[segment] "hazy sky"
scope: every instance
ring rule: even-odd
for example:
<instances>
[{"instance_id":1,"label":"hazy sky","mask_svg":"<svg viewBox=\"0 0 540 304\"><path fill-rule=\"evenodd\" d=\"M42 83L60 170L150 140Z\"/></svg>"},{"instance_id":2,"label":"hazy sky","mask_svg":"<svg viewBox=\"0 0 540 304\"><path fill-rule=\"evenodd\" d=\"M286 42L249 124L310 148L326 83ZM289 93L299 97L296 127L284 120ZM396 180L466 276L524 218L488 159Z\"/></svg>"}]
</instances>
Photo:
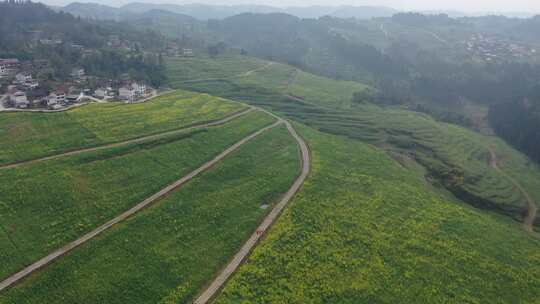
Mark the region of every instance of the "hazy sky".
<instances>
[{"instance_id":1,"label":"hazy sky","mask_svg":"<svg viewBox=\"0 0 540 304\"><path fill-rule=\"evenodd\" d=\"M377 5L388 6L403 10L459 10L469 12L505 12L517 12L536 13L540 12L540 0L250 0L156 0L114 0L110 1L100 0L41 0L45 3L55 5L64 5L74 1L83 2L96 2L115 6L119 6L131 2L172 3L180 4L195 3L224 4L264 4L284 7L285 6L336 5L346 4L347 5Z\"/></svg>"}]
</instances>

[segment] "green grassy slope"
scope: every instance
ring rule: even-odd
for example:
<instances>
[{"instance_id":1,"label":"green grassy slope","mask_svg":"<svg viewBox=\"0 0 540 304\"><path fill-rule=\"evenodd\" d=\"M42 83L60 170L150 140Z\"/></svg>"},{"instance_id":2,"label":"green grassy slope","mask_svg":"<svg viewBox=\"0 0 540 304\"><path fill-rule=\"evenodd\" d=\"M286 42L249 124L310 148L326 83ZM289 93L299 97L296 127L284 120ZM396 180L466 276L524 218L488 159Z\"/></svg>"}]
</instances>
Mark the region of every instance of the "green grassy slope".
<instances>
[{"instance_id":1,"label":"green grassy slope","mask_svg":"<svg viewBox=\"0 0 540 304\"><path fill-rule=\"evenodd\" d=\"M274 118L262 112L253 112L219 127L171 136L143 143L93 152L2 170L0 177L0 245L2 251L0 258L0 279L16 271L109 220L187 174L246 136L273 122Z\"/></svg>"},{"instance_id":2,"label":"green grassy slope","mask_svg":"<svg viewBox=\"0 0 540 304\"><path fill-rule=\"evenodd\" d=\"M488 148L493 147L499 156L499 166L504 169L521 183L536 202L540 203L540 168L529 161L524 156L495 137L487 136L454 125L437 122L427 115L396 107L379 107L374 105L351 103L350 95L356 90L363 90L366 86L349 82L342 82L301 72L295 77L294 68L280 64L276 64L267 69L241 79L202 82L181 86L194 90L243 101L269 108L290 118L327 133L346 136L374 144L388 151L411 157L427 169L427 177L435 186L444 187L462 199L478 207L496 211L521 221L527 210L524 197L508 178L497 173L489 164L490 156ZM296 96L296 99L287 98L283 92Z\"/></svg>"},{"instance_id":3,"label":"green grassy slope","mask_svg":"<svg viewBox=\"0 0 540 304\"><path fill-rule=\"evenodd\" d=\"M188 303L195 294L239 248L256 227L261 219L270 209L261 209L262 204L272 204L290 187L299 170L299 155L296 143L285 128L281 126L264 133L235 152L214 168L196 178L161 201L81 247L15 287L0 295L0 303Z\"/></svg>"},{"instance_id":4,"label":"green grassy slope","mask_svg":"<svg viewBox=\"0 0 540 304\"><path fill-rule=\"evenodd\" d=\"M249 71L263 67L267 62L250 57L233 55L214 58L213 59L205 57L189 57L185 58L179 57L168 57L166 60L166 64L169 71L169 81L173 84L178 84L184 81L191 80L215 78L227 78L240 75Z\"/></svg>"},{"instance_id":5,"label":"green grassy slope","mask_svg":"<svg viewBox=\"0 0 540 304\"><path fill-rule=\"evenodd\" d=\"M300 133L308 140L313 156L313 170L302 190L249 259L233 277L215 303L221 304L248 303L533 303L540 297L540 242L519 230L511 220L485 213L448 198L437 191L429 190L422 175L402 166L380 150L359 142L325 134L303 127Z\"/></svg>"},{"instance_id":6,"label":"green grassy slope","mask_svg":"<svg viewBox=\"0 0 540 304\"><path fill-rule=\"evenodd\" d=\"M316 75L300 71L294 78L287 91L290 95L301 98L310 103L325 106L344 108L350 108L352 99L354 93L361 92L367 89L368 86L357 82L347 81L328 81L328 78L317 76Z\"/></svg>"},{"instance_id":7,"label":"green grassy slope","mask_svg":"<svg viewBox=\"0 0 540 304\"><path fill-rule=\"evenodd\" d=\"M241 105L222 99L180 90L157 98L151 102L127 105L118 103L100 104L92 104L66 112L56 113L0 113L0 164L4 164L19 161L50 155L74 149L118 141L184 127L197 123L219 119L242 109Z\"/></svg>"}]
</instances>

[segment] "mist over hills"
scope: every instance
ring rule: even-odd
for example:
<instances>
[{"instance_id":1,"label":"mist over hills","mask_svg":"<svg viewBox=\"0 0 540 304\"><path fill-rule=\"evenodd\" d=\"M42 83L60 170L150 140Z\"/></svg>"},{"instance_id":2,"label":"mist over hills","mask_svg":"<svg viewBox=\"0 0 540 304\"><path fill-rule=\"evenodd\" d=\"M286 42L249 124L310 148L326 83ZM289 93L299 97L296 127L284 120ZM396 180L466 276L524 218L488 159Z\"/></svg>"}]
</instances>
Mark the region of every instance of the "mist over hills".
<instances>
[{"instance_id":1,"label":"mist over hills","mask_svg":"<svg viewBox=\"0 0 540 304\"><path fill-rule=\"evenodd\" d=\"M190 4L161 4L137 2L128 3L116 8L98 1L88 3L74 2L62 7L51 7L57 10L59 10L83 17L95 19L110 19L119 20L128 18L154 10L166 11L189 16L200 20L219 19L223 19L244 13L283 13L295 16L301 18L318 18L324 16L329 16L341 18L347 18L368 19L382 17L390 17L395 14L401 12L405 12L393 8L382 6L352 6L348 5L336 6L322 6L318 5L308 6L294 6L283 8L266 5L220 5L196 3ZM437 11L421 11L421 13L433 15L440 14L445 14L453 18L485 16L490 15L499 15L514 18L530 18L536 14L528 12L482 12L470 13L454 10L439 10Z\"/></svg>"},{"instance_id":2,"label":"mist over hills","mask_svg":"<svg viewBox=\"0 0 540 304\"><path fill-rule=\"evenodd\" d=\"M186 5L139 3L136 2L124 5L119 8L96 3L84 3L74 2L64 7L56 8L56 9L79 16L95 19L124 19L137 14L142 14L154 10L167 11L190 16L200 20L217 19L222 19L243 13L283 13L288 14L302 18L316 18L327 15L343 18L350 18L367 19L379 17L389 17L398 12L398 10L386 7L370 6L317 6L281 8L263 5L229 5L187 4Z\"/></svg>"}]
</instances>

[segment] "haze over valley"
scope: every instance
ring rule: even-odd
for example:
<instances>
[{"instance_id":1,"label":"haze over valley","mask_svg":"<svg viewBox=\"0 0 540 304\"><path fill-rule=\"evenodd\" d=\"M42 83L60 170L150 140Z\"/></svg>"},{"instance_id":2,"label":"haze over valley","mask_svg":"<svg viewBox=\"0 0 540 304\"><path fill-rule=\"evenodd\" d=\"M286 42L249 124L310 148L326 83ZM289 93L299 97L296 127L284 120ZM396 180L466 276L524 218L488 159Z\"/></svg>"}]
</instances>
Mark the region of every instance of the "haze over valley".
<instances>
[{"instance_id":1,"label":"haze over valley","mask_svg":"<svg viewBox=\"0 0 540 304\"><path fill-rule=\"evenodd\" d=\"M88 3L10 1L0 1L0 303L390 303L535 303L540 297L540 19L540 5L529 1L309 1L168 3L116 1Z\"/></svg>"}]
</instances>

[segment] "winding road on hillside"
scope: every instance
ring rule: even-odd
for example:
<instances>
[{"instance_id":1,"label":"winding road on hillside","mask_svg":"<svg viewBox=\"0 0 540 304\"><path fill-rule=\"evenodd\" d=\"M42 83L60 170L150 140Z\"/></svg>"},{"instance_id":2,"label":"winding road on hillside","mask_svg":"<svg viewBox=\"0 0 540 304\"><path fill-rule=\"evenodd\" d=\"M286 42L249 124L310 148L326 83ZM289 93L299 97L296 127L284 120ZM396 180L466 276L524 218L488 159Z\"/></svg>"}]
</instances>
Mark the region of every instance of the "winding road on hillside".
<instances>
[{"instance_id":1,"label":"winding road on hillside","mask_svg":"<svg viewBox=\"0 0 540 304\"><path fill-rule=\"evenodd\" d=\"M257 72L259 72L267 69L276 63L272 62L269 62L264 65L260 67L235 75L233 75L229 77L221 77L209 78L197 79L181 81L179 83L185 84L201 82L209 81L213 81L224 80L232 78L241 78L248 77Z\"/></svg>"},{"instance_id":2,"label":"winding road on hillside","mask_svg":"<svg viewBox=\"0 0 540 304\"><path fill-rule=\"evenodd\" d=\"M33 263L22 270L6 278L0 282L0 291L9 287L51 263L57 259L67 254L75 249L79 246L91 240L100 234L137 213L152 204L156 202L168 194L177 189L202 173L210 169L221 161L227 156L239 149L240 147L266 131L284 123L286 123L289 129L290 124L279 118L276 122L253 133L228 148L213 159L207 162L197 169L156 193L133 207L90 232L64 246L41 259Z\"/></svg>"},{"instance_id":3,"label":"winding road on hillside","mask_svg":"<svg viewBox=\"0 0 540 304\"><path fill-rule=\"evenodd\" d=\"M381 23L379 28L386 38L390 38L388 37L390 36L387 30L385 29L384 24Z\"/></svg>"},{"instance_id":4,"label":"winding road on hillside","mask_svg":"<svg viewBox=\"0 0 540 304\"><path fill-rule=\"evenodd\" d=\"M438 41L446 45L447 45L451 44L446 40L442 38L437 34L428 30L424 29L422 29L424 32L430 35Z\"/></svg>"},{"instance_id":5,"label":"winding road on hillside","mask_svg":"<svg viewBox=\"0 0 540 304\"><path fill-rule=\"evenodd\" d=\"M309 149L307 144L288 121L279 118L278 122L284 122L289 132L296 140L300 148L302 163L301 172L289 190L285 194L280 201L265 218L263 221L230 262L197 298L194 302L196 304L205 304L218 294L232 274L236 271L249 255L258 242L269 228L279 217L282 212L289 202L298 191L304 183L310 171L311 161ZM278 117L268 112L271 116Z\"/></svg>"},{"instance_id":6,"label":"winding road on hillside","mask_svg":"<svg viewBox=\"0 0 540 304\"><path fill-rule=\"evenodd\" d=\"M540 238L540 234L536 233L534 230L534 223L536 219L538 208L534 201L524 188L520 185L518 181L504 172L503 170L498 167L498 159L496 154L493 148L489 147L490 158L489 162L490 166L494 169L500 174L504 176L509 179L515 188L518 189L525 199L527 204L527 214L523 221L523 226L525 230L533 235L537 238Z\"/></svg>"},{"instance_id":7,"label":"winding road on hillside","mask_svg":"<svg viewBox=\"0 0 540 304\"><path fill-rule=\"evenodd\" d=\"M50 156L5 165L1 165L0 169L9 169L44 161L56 159L63 157L75 155L83 153L124 146L126 145L139 143L172 135L201 129L219 126L229 122L237 118L247 114L255 110L253 107L249 107L249 108L216 121L208 122L188 127L156 134L134 138L127 140L95 147L79 149Z\"/></svg>"},{"instance_id":8,"label":"winding road on hillside","mask_svg":"<svg viewBox=\"0 0 540 304\"><path fill-rule=\"evenodd\" d=\"M253 110L260 110L276 118L276 122L257 131L246 137L228 148L217 156L200 167L131 208L88 233L26 267L20 271L4 279L0 283L0 291L4 290L43 268L58 259L74 250L79 246L91 240L110 228L132 216L145 208L158 201L173 191L179 188L202 173L210 169L220 162L226 157L237 150L242 146L266 131L284 123L289 132L295 139L299 145L302 158L302 169L300 174L291 187L281 200L268 215L252 236L235 256L233 260L201 296L197 303L204 303L214 295L223 285L232 273L237 269L240 264L248 255L257 242L263 234L279 216L287 204L300 188L303 184L310 170L310 156L308 147L304 140L300 137L289 122L267 111L257 108L252 107L246 111L234 115L237 117ZM235 117L233 116L221 120L230 120Z\"/></svg>"}]
</instances>

